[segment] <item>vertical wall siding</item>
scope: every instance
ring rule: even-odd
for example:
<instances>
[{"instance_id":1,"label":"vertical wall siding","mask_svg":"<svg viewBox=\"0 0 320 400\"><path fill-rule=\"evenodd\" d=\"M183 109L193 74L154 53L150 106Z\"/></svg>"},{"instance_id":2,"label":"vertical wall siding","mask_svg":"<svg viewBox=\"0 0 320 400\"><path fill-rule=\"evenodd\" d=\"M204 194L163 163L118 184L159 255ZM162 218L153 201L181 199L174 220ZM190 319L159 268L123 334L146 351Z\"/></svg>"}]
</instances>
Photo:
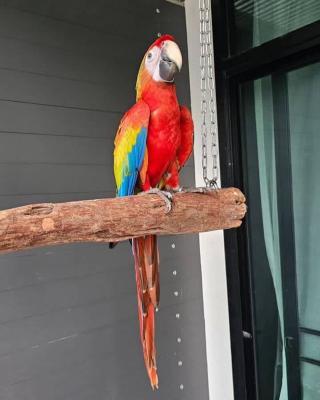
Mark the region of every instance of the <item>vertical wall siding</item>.
<instances>
[{"instance_id":1,"label":"vertical wall siding","mask_svg":"<svg viewBox=\"0 0 320 400\"><path fill-rule=\"evenodd\" d=\"M139 341L134 274L129 244L123 243L111 252L106 245L81 244L38 249L0 256L0 400L138 400L150 398L159 399L208 399L201 278L197 235L160 238L161 268L161 306L157 318L160 390L153 394L146 379ZM34 202L63 201L114 196L114 183L112 171L113 138L122 113L133 104L136 73L146 48L158 31L175 34L184 52L184 69L177 81L181 102L189 105L186 34L183 8L155 0L121 1L33 1L0 0L0 210ZM194 179L192 161L183 172L183 185L192 185Z\"/></svg>"}]
</instances>

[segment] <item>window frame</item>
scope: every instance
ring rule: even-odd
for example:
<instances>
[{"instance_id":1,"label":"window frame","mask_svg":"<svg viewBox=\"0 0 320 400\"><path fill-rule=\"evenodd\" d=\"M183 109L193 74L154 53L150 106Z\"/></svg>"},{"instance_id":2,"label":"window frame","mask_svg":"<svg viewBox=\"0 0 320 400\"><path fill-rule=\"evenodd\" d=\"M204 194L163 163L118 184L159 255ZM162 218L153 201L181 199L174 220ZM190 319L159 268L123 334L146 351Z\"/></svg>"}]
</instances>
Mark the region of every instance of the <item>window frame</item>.
<instances>
[{"instance_id":1,"label":"window frame","mask_svg":"<svg viewBox=\"0 0 320 400\"><path fill-rule=\"evenodd\" d=\"M245 183L245 172L242 168L242 147L240 129L241 124L239 87L241 83L274 74L273 85L275 90L285 84L284 73L313 63L320 60L320 20L238 54L234 54L234 40L236 36L232 0L211 0L213 25L216 78L217 106L222 187L235 186L243 190ZM254 326L253 285L249 253L248 231L245 221L241 229L224 231L229 308L234 387L234 398L238 400L259 400ZM288 377L289 400L301 400L300 363L303 359L299 354L299 335L295 259L285 261L282 273L289 297L284 307L286 336L291 339L286 344L287 361L290 365ZM292 223L286 231L280 232L280 241L289 241L291 249L294 244L294 233ZM280 198L280 202L287 201L292 206L292 195L289 190L287 198ZM278 118L278 123L288 130L288 122ZM286 107L287 98L280 99L282 107ZM291 160L285 160L285 169ZM282 254L283 261L289 254ZM287 223L290 209L285 217Z\"/></svg>"}]
</instances>

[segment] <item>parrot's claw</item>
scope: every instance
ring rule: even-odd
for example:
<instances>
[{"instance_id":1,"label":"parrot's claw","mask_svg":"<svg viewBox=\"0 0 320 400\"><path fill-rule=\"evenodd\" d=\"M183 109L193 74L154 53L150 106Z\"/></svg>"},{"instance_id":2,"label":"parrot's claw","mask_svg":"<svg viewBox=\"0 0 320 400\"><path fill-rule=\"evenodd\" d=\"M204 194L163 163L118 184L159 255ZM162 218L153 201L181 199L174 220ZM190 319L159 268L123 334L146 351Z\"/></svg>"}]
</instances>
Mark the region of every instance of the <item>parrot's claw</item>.
<instances>
[{"instance_id":1,"label":"parrot's claw","mask_svg":"<svg viewBox=\"0 0 320 400\"><path fill-rule=\"evenodd\" d=\"M157 188L153 188L143 193L152 194L156 194L165 202L167 210L166 209L166 214L170 212L172 209L172 204L173 194L170 192L161 190Z\"/></svg>"},{"instance_id":2,"label":"parrot's claw","mask_svg":"<svg viewBox=\"0 0 320 400\"><path fill-rule=\"evenodd\" d=\"M218 186L216 185L212 187L201 187L195 188L191 187L191 188L180 187L178 190L178 192L185 193L198 193L203 194L210 193L213 191L218 189Z\"/></svg>"}]
</instances>

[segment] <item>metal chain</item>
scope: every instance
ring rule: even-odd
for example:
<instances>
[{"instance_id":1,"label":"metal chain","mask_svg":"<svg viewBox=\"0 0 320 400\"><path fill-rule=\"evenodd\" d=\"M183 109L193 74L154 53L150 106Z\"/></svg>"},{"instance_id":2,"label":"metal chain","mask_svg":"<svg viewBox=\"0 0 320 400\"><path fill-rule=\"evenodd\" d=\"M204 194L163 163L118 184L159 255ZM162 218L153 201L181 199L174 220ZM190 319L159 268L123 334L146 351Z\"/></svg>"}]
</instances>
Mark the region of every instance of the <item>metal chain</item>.
<instances>
[{"instance_id":1,"label":"metal chain","mask_svg":"<svg viewBox=\"0 0 320 400\"><path fill-rule=\"evenodd\" d=\"M201 117L202 121L201 126L202 148L202 159L203 177L206 187L217 187L218 173L218 156L217 133L216 119L215 98L215 88L213 60L213 48L211 38L210 0L199 0L200 26L200 70L201 80L200 84L201 92ZM212 171L212 177L208 179L208 132L209 131L211 143ZM208 130L207 119L208 108L209 108L210 118L210 125Z\"/></svg>"}]
</instances>

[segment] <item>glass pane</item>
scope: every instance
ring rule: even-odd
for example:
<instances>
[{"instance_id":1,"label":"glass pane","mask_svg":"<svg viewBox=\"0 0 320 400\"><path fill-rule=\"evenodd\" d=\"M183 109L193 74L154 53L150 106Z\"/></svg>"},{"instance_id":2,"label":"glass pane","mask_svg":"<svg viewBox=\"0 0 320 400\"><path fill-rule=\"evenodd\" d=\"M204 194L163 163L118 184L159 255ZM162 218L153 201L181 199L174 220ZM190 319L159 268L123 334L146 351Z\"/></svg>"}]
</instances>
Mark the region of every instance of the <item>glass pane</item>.
<instances>
[{"instance_id":1,"label":"glass pane","mask_svg":"<svg viewBox=\"0 0 320 400\"><path fill-rule=\"evenodd\" d=\"M311 365L313 364L303 362L302 365L302 373L304 377L303 394L303 399L306 400L319 400L320 386L319 371L319 367L316 365Z\"/></svg>"},{"instance_id":2,"label":"glass pane","mask_svg":"<svg viewBox=\"0 0 320 400\"><path fill-rule=\"evenodd\" d=\"M234 7L236 31L236 44L237 52L243 51L249 48L254 47L287 33L307 25L320 19L320 0L315 0L234 0Z\"/></svg>"},{"instance_id":3,"label":"glass pane","mask_svg":"<svg viewBox=\"0 0 320 400\"><path fill-rule=\"evenodd\" d=\"M295 224L296 257L299 299L299 313L301 326L315 329L320 331L320 248L319 244L320 222L320 186L319 182L320 162L320 116L319 112L320 96L320 63L288 73L288 80L289 118L291 138L292 182L294 195L293 200L293 205Z\"/></svg>"},{"instance_id":4,"label":"glass pane","mask_svg":"<svg viewBox=\"0 0 320 400\"><path fill-rule=\"evenodd\" d=\"M319 244L320 228L320 115L319 111L320 97L320 62L291 72L270 76L243 84L240 91L243 117L241 124L245 178L245 188L249 203L248 224L250 257L255 317L255 343L257 360L259 400L277 399L290 400L290 387L293 370L300 367L300 371L304 400L320 399L320 248ZM297 365L288 365L290 346L282 346L288 342L288 327L293 321L296 325L296 333L300 332L300 354L296 354ZM284 307L284 303L297 289L298 311L294 306ZM293 260L289 266L292 273L288 274L286 257ZM292 278L296 273L297 288Z\"/></svg>"},{"instance_id":5,"label":"glass pane","mask_svg":"<svg viewBox=\"0 0 320 400\"><path fill-rule=\"evenodd\" d=\"M301 333L300 342L300 348L301 356L304 357L311 359L320 360L320 336L319 336L312 334L303 332Z\"/></svg>"}]
</instances>

